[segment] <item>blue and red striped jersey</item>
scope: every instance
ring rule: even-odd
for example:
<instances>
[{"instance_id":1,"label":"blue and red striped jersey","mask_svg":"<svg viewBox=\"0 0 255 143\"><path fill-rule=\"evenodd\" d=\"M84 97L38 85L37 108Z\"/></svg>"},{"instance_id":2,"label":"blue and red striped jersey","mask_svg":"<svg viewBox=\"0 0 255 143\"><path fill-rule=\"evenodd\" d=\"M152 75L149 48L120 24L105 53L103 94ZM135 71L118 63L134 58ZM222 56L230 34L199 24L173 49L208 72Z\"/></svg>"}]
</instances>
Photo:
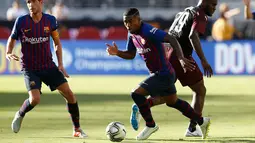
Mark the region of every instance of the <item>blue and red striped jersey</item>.
<instances>
[{"instance_id":1,"label":"blue and red striped jersey","mask_svg":"<svg viewBox=\"0 0 255 143\"><path fill-rule=\"evenodd\" d=\"M45 14L43 13L41 20L37 23L34 22L29 14L17 18L14 25L12 32L11 37L12 38L16 40L20 40L21 44L21 60L22 70L42 70L50 68L56 66L54 62L53 61L52 54L50 48L50 38L52 31L55 31L58 27L58 25L55 17L51 15Z\"/></svg>"},{"instance_id":2,"label":"blue and red striped jersey","mask_svg":"<svg viewBox=\"0 0 255 143\"><path fill-rule=\"evenodd\" d=\"M136 50L144 60L149 71L151 73L159 72L160 73L172 73L173 69L170 63L167 58L163 43L164 41L164 37L165 37L167 33L152 26L146 23L142 23L140 31L138 34L133 34L129 33L128 36L127 47L126 45L127 50L131 51L132 50Z\"/></svg>"}]
</instances>

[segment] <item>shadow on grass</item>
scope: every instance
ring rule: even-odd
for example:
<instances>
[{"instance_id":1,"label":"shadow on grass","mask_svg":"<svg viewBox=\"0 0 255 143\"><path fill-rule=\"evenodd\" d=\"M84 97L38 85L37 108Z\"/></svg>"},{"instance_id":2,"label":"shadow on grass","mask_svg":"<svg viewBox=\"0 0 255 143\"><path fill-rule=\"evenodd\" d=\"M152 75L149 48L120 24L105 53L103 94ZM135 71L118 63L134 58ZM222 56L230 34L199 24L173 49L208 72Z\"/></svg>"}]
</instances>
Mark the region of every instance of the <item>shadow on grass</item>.
<instances>
[{"instance_id":1,"label":"shadow on grass","mask_svg":"<svg viewBox=\"0 0 255 143\"><path fill-rule=\"evenodd\" d=\"M172 143L170 142L187 143L191 142L204 143L253 143L255 142L255 138L253 137L222 137L220 138L213 138L205 139L205 140L193 138L191 139L183 138L185 139L179 138L181 139L149 139L142 141L138 141L132 138L127 138L121 143L158 143L162 142L166 143L167 142ZM86 142L90 140L95 140L108 141L108 139L98 138L89 138L85 139L81 138L74 138L77 140L84 140L84 142ZM64 139L75 139L72 137L54 137L55 140L55 138ZM35 138L40 139L47 138L45 137L32 137L30 138ZM48 137L47 139L49 139Z\"/></svg>"},{"instance_id":2,"label":"shadow on grass","mask_svg":"<svg viewBox=\"0 0 255 143\"><path fill-rule=\"evenodd\" d=\"M86 104L90 105L95 103L106 102L133 102L132 99L128 93L126 94L76 94L79 104ZM10 93L0 92L0 107L17 106L18 106L22 104L24 100L28 98L28 94L26 93ZM229 103L233 102L234 104L235 102L242 103L240 102L247 103L255 100L255 97L249 96L242 96L234 95L236 96L230 95L232 96L226 95L208 95L206 98L207 102L214 101L217 103L218 101L223 102ZM59 94L53 93L47 94L42 94L41 102L40 106L53 105L58 105L63 104L63 99L61 95ZM190 101L193 97L190 95L180 95L179 97L182 99Z\"/></svg>"},{"instance_id":3,"label":"shadow on grass","mask_svg":"<svg viewBox=\"0 0 255 143\"><path fill-rule=\"evenodd\" d=\"M132 100L128 94L126 95L120 95L102 94L75 94L80 105L81 104L92 104L97 102L101 102L120 101L130 101ZM4 93L0 92L0 107L15 106L20 105L22 104L24 100L28 98L28 94L26 93ZM63 105L63 98L60 94L56 94L52 93L50 94L46 93L48 94L42 94L41 97L41 101L40 106L53 105Z\"/></svg>"}]
</instances>

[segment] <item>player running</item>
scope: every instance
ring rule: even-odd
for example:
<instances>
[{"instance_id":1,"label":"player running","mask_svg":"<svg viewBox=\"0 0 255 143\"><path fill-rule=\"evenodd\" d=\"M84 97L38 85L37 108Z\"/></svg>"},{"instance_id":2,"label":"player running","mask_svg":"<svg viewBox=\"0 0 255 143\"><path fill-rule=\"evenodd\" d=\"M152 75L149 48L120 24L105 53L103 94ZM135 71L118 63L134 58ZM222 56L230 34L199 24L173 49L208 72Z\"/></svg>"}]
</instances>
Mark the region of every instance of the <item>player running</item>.
<instances>
[{"instance_id":1,"label":"player running","mask_svg":"<svg viewBox=\"0 0 255 143\"><path fill-rule=\"evenodd\" d=\"M192 57L193 50L195 50L200 60L203 67L205 76L210 77L213 75L213 71L211 67L207 61L202 50L200 41L199 34L204 34L206 26L207 20L207 16L212 16L216 8L217 4L217 0L200 0L198 6L194 7L187 7L184 11L177 14L174 21L169 30L169 34L174 36L177 39L181 46L185 57L195 63L195 70L185 72L182 67L174 51L171 55L170 61L176 73L176 78L181 82L182 86L188 86L193 91L193 95L192 106L196 113L202 115L202 112L206 93L206 89L204 84L203 75L195 61ZM185 134L186 137L198 137L203 136L202 132L196 126L198 122L191 120L188 128ZM131 124L134 129L138 131L139 125L139 121L140 115L138 111L138 107L134 104L132 107L132 111L130 119ZM162 104L166 102L163 98L159 96L153 97L152 96L148 98L148 102L150 103L150 107L157 105Z\"/></svg>"},{"instance_id":2,"label":"player running","mask_svg":"<svg viewBox=\"0 0 255 143\"><path fill-rule=\"evenodd\" d=\"M128 37L127 46L127 50L123 51L118 50L117 46L113 41L113 45L106 44L108 48L107 47L107 51L109 55L117 56L124 59L132 59L136 56L136 52L138 52L142 58L143 58L150 73L149 77L139 84L139 86L131 92L131 96L135 103L138 107L141 114L143 118L146 122L146 127L140 132L136 138L138 140L144 140L148 138L152 133L156 132L159 128L153 119L148 101L144 96L151 95L160 95L166 102L166 106L174 108L180 111L184 115L199 124L203 134L203 138L206 138L208 132L208 128L210 123L210 119L206 117L202 118L200 114L195 113L194 109L187 102L182 100L177 97L175 85L174 86L175 75L174 71L170 63L167 58L162 42L171 43L175 51L179 61L185 70L194 70L194 65L190 61L185 58L179 45L178 41L172 36L159 29L155 28L148 24L141 21L138 9L134 8L129 8L123 15L124 24L129 32Z\"/></svg>"},{"instance_id":3,"label":"player running","mask_svg":"<svg viewBox=\"0 0 255 143\"><path fill-rule=\"evenodd\" d=\"M26 113L33 109L40 101L41 95L40 91L42 82L50 87L51 91L58 90L60 94L64 97L67 103L68 111L70 113L74 128L73 129L73 136L78 137L85 138L87 136L80 127L79 117L80 119L78 104L75 96L71 90L65 77L69 77L65 70L63 66L62 59L62 48L57 30L58 26L55 17L47 14L42 13L43 0L26 0L27 7L31 13L17 18L13 28L12 33L8 40L7 45L6 58L9 60L13 60L17 61L21 60L22 70L24 77L27 90L28 90L29 98L25 100L21 108L16 113L12 123L11 127L14 133L18 133L21 127L22 121ZM12 53L15 43L18 38L21 42L21 49L22 57L20 58ZM50 47L50 35L53 39L54 43L54 48L57 56L58 62L58 68L53 61L51 52Z\"/></svg>"}]
</instances>

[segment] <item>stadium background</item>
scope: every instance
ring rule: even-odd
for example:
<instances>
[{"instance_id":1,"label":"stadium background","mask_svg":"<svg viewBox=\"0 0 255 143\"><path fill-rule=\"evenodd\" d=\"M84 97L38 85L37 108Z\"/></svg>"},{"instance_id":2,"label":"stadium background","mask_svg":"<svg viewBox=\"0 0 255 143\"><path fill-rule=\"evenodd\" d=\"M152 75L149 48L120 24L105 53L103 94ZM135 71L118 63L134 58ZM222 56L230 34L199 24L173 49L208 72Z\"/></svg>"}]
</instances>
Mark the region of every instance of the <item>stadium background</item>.
<instances>
[{"instance_id":1,"label":"stadium background","mask_svg":"<svg viewBox=\"0 0 255 143\"><path fill-rule=\"evenodd\" d=\"M12 4L12 0L2 0L0 8L0 104L0 142L20 142L24 143L45 142L108 142L104 133L104 129L109 122L116 120L124 122L128 132L126 142L137 142L133 139L137 133L132 130L129 124L130 107L132 103L129 93L148 73L139 55L132 61L121 60L116 57L109 57L105 51L105 44L114 41L119 45L120 49L125 49L126 33L122 20L122 13L128 7L138 7L144 20L163 30L168 29L171 24L176 13L188 6L196 5L197 0L74 0L63 0L64 5L70 10L67 18L59 21L61 38L64 51L64 62L67 72L71 74L69 81L73 91L77 94L80 106L82 125L91 138L84 140L70 138L71 125L65 107L64 102L56 92L51 93L44 85L41 104L32 111L26 118L21 132L17 135L13 134L10 129L10 124L15 112L27 96L20 69L19 62L8 62L5 58L5 45L14 21L6 19L6 11ZM233 26L243 34L242 38L235 37L228 41L216 42L211 38L212 25L219 16L218 9L209 21L205 35L201 39L204 52L215 73L214 77L205 79L207 90L207 100L205 104L204 115L212 117L213 122L208 142L254 142L255 128L253 120L255 116L254 94L255 54L255 22L251 20L244 20L243 5L242 0L219 0L219 4L224 2L228 4L230 8L239 8L241 13L233 17ZM187 139L182 137L189 121L177 112L162 105L152 109L155 118L162 129L150 138L149 142L200 142L200 139ZM176 85L180 97L191 102L191 91L187 88L182 88L178 81ZM45 4L44 10L51 9L54 5L56 0L44 0ZM20 46L18 42L14 51L19 55ZM26 8L25 1L21 0L21 5ZM251 7L255 9L255 1Z\"/></svg>"}]
</instances>

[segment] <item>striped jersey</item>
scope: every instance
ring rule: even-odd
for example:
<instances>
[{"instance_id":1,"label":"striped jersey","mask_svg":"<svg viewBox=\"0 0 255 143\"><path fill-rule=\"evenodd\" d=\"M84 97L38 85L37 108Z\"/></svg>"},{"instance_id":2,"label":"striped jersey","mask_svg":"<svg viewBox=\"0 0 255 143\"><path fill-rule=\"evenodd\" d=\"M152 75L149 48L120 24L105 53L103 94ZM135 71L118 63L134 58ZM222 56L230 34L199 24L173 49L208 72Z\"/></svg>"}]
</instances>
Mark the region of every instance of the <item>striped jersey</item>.
<instances>
[{"instance_id":1,"label":"striped jersey","mask_svg":"<svg viewBox=\"0 0 255 143\"><path fill-rule=\"evenodd\" d=\"M164 37L165 37L167 33L152 26L146 23L142 23L140 30L138 34L134 34L128 33L128 38L127 45L126 47L128 51L135 50L138 52L145 62L148 69L150 73L154 73L158 72L159 73L168 74L173 72L173 69L170 63L167 58L164 47L162 43L164 42Z\"/></svg>"},{"instance_id":2,"label":"striped jersey","mask_svg":"<svg viewBox=\"0 0 255 143\"><path fill-rule=\"evenodd\" d=\"M191 56L193 51L193 47L190 42L189 36L191 29L195 30L196 31L200 34L204 34L205 33L207 21L208 19L202 8L196 7L189 7L184 10L185 11L180 12L176 15L175 19L169 30L169 34L174 35L177 39L181 46L185 57L187 57Z\"/></svg>"},{"instance_id":3,"label":"striped jersey","mask_svg":"<svg viewBox=\"0 0 255 143\"><path fill-rule=\"evenodd\" d=\"M35 23L30 15L25 15L17 18L16 20L10 37L16 40L20 40L21 44L21 62L22 70L42 70L51 68L55 66L56 66L54 62L53 61L52 55L50 47L50 38L52 31L55 31L58 27L58 25L55 17L51 15L45 14L43 12L41 20L37 23Z\"/></svg>"}]
</instances>

